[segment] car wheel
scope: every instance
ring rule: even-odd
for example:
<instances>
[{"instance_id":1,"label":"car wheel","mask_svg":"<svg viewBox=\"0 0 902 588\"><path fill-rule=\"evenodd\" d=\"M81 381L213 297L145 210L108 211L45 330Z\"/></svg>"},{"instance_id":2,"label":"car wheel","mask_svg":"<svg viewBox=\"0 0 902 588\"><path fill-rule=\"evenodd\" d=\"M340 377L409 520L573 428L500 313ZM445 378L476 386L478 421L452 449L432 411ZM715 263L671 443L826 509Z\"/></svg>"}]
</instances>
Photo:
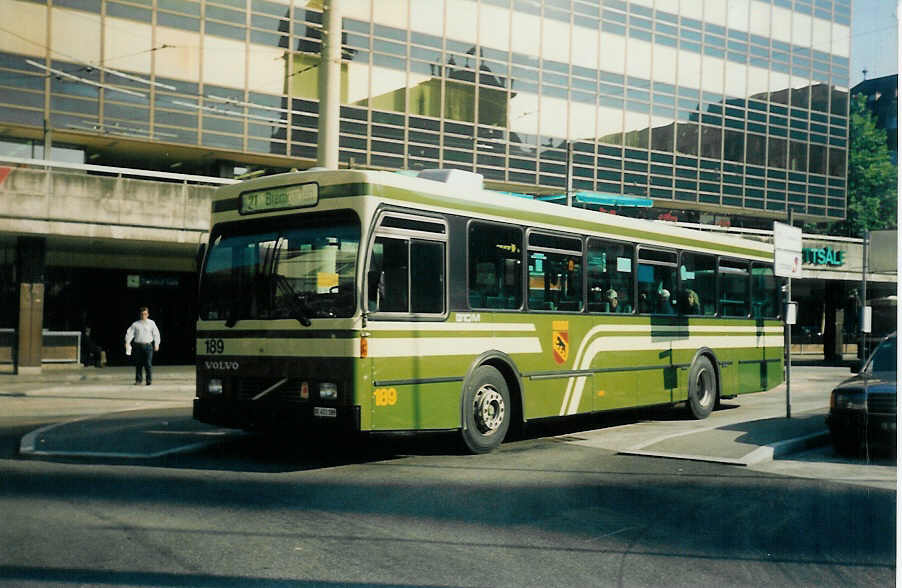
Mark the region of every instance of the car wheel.
<instances>
[{"instance_id":1,"label":"car wheel","mask_svg":"<svg viewBox=\"0 0 902 588\"><path fill-rule=\"evenodd\" d=\"M831 434L831 441L834 451L838 455L848 457L856 457L860 454L861 444L857 436L852 434L840 435L842 434Z\"/></svg>"}]
</instances>

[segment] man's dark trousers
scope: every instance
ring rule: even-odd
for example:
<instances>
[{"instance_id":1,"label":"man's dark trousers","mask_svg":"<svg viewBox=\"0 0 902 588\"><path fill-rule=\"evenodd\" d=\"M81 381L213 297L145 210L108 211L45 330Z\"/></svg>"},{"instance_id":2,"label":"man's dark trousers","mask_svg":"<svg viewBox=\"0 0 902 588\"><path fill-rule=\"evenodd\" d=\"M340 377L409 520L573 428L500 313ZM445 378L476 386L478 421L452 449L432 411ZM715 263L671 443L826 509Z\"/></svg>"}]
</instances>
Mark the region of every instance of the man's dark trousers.
<instances>
[{"instance_id":1,"label":"man's dark trousers","mask_svg":"<svg viewBox=\"0 0 902 588\"><path fill-rule=\"evenodd\" d=\"M136 373L135 378L136 382L142 382L142 370L146 370L146 384L150 385L152 381L152 368L153 344L149 343L135 343L134 348L136 367Z\"/></svg>"}]
</instances>

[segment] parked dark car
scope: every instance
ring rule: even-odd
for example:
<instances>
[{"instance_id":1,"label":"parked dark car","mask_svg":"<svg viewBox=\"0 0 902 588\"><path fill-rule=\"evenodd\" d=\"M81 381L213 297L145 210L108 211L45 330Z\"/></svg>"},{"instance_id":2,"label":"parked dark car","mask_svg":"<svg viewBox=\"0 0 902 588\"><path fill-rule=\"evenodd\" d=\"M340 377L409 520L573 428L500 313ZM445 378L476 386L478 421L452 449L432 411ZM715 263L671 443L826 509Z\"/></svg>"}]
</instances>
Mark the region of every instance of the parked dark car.
<instances>
[{"instance_id":1,"label":"parked dark car","mask_svg":"<svg viewBox=\"0 0 902 588\"><path fill-rule=\"evenodd\" d=\"M858 374L842 382L831 392L830 409L827 419L833 445L837 453L844 455L857 455L866 447L876 445L894 448L896 443L896 422L897 352L896 333L892 333L880 343Z\"/></svg>"}]
</instances>

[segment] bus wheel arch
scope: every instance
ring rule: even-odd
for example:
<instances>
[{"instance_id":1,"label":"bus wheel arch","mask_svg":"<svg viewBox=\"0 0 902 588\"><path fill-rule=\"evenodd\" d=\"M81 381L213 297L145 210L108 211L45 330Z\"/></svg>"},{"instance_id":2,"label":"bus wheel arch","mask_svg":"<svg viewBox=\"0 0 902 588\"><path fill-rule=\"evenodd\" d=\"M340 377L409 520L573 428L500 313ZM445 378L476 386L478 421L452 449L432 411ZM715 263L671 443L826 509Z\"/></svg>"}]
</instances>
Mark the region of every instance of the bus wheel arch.
<instances>
[{"instance_id":1,"label":"bus wheel arch","mask_svg":"<svg viewBox=\"0 0 902 588\"><path fill-rule=\"evenodd\" d=\"M466 449L473 453L486 453L496 448L510 432L520 430L522 426L522 403L519 382L519 374L510 358L501 352L485 352L473 362L464 380L461 397L461 435Z\"/></svg>"},{"instance_id":2,"label":"bus wheel arch","mask_svg":"<svg viewBox=\"0 0 902 588\"><path fill-rule=\"evenodd\" d=\"M715 407L720 404L720 384L721 380L718 366L719 364L713 351L708 348L702 348L696 352L689 369L687 397L686 405L690 416L699 420L707 418Z\"/></svg>"}]
</instances>

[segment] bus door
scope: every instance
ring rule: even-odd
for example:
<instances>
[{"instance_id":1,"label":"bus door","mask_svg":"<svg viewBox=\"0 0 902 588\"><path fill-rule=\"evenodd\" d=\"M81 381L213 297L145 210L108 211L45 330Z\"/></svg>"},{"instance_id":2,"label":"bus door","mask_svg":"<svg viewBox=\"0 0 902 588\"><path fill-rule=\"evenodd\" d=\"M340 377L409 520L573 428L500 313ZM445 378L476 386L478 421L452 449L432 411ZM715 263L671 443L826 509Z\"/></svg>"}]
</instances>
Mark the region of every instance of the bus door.
<instances>
[{"instance_id":1,"label":"bus door","mask_svg":"<svg viewBox=\"0 0 902 588\"><path fill-rule=\"evenodd\" d=\"M637 274L639 312L648 316L649 324L648 345L645 350L637 350L634 359L637 376L637 405L644 405L673 402L678 391L674 341L687 335L680 327L677 306L677 252L640 247L638 254Z\"/></svg>"},{"instance_id":2,"label":"bus door","mask_svg":"<svg viewBox=\"0 0 902 588\"><path fill-rule=\"evenodd\" d=\"M442 382L440 376L458 373L461 369L451 363L445 349L453 345L436 325L447 319L447 226L444 220L401 212L384 212L379 220L369 253L366 274L368 329L371 333L369 345L372 369L372 423L375 430L451 428L459 424L459 382Z\"/></svg>"}]
</instances>

